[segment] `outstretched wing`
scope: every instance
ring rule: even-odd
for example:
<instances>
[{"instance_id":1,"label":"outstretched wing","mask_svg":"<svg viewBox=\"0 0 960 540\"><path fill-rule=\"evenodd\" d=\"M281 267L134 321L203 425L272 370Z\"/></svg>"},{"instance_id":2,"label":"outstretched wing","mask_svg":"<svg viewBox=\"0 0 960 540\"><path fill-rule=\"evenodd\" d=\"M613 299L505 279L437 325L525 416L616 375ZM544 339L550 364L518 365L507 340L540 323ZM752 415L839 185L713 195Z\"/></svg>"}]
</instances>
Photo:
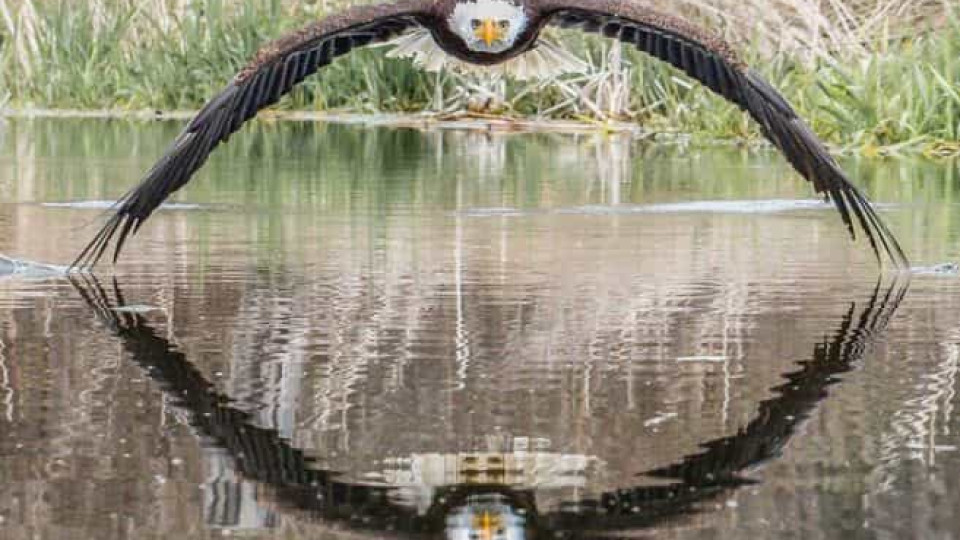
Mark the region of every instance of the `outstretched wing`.
<instances>
[{"instance_id":1,"label":"outstretched wing","mask_svg":"<svg viewBox=\"0 0 960 540\"><path fill-rule=\"evenodd\" d=\"M759 124L764 135L781 151L796 170L812 183L816 191L832 199L851 235L855 238L854 219L862 226L879 261L882 249L898 268L908 267L908 261L896 239L876 213L863 193L850 182L824 145L780 93L737 57L730 45L720 38L689 23L671 16L651 11L630 1L616 0L545 0L540 4L541 14L549 18L549 24L595 33L633 45L642 51L679 69L750 114Z\"/></svg>"},{"instance_id":2,"label":"outstretched wing","mask_svg":"<svg viewBox=\"0 0 960 540\"><path fill-rule=\"evenodd\" d=\"M186 184L215 148L261 110L275 103L299 82L336 58L355 48L386 41L415 26L427 16L430 4L427 0L405 0L398 3L357 7L314 23L263 47L245 68L191 120L141 182L118 201L115 214L111 216L91 242L84 248L70 267L86 268L95 265L113 241L115 245L113 255L115 261L128 235L136 232L153 211L171 194Z\"/></svg>"}]
</instances>

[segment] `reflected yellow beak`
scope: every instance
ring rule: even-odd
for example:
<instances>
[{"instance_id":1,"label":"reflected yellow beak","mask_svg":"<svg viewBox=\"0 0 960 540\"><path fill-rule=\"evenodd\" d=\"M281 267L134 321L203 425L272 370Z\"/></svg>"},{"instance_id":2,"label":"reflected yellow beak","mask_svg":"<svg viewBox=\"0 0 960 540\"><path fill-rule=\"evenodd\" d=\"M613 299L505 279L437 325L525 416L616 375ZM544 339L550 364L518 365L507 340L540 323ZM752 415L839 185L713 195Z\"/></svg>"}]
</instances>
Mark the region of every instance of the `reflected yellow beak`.
<instances>
[{"instance_id":1,"label":"reflected yellow beak","mask_svg":"<svg viewBox=\"0 0 960 540\"><path fill-rule=\"evenodd\" d=\"M494 536L494 532L497 525L496 521L489 512L484 512L480 521L480 538L483 540L492 540Z\"/></svg>"},{"instance_id":2,"label":"reflected yellow beak","mask_svg":"<svg viewBox=\"0 0 960 540\"><path fill-rule=\"evenodd\" d=\"M484 41L488 46L502 38L502 31L495 22L493 19L484 19L479 27L475 31L476 37Z\"/></svg>"}]
</instances>

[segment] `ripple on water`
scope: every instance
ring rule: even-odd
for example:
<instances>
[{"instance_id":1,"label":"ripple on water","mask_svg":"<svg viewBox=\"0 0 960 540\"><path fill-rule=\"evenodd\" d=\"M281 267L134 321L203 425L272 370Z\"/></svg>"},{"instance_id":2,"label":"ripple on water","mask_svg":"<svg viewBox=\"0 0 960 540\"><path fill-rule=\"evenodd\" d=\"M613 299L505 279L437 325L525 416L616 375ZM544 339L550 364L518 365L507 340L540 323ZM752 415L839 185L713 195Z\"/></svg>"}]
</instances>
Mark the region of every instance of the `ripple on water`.
<instances>
[{"instance_id":1,"label":"ripple on water","mask_svg":"<svg viewBox=\"0 0 960 540\"><path fill-rule=\"evenodd\" d=\"M66 275L67 267L16 259L0 255L0 279L7 278L34 279L46 279L56 277L61 277Z\"/></svg>"},{"instance_id":2,"label":"ripple on water","mask_svg":"<svg viewBox=\"0 0 960 540\"><path fill-rule=\"evenodd\" d=\"M820 210L833 208L832 204L819 200L708 200L670 203L650 204L595 205L558 209L557 213L590 215L629 214L717 213L738 214L764 214L806 210Z\"/></svg>"},{"instance_id":3,"label":"ripple on water","mask_svg":"<svg viewBox=\"0 0 960 540\"><path fill-rule=\"evenodd\" d=\"M110 210L116 207L118 201L112 200L80 200L78 201L50 202L40 203L42 207L100 210ZM159 209L174 210L194 210L203 208L203 205L186 203L164 203L159 206Z\"/></svg>"},{"instance_id":4,"label":"ripple on water","mask_svg":"<svg viewBox=\"0 0 960 540\"><path fill-rule=\"evenodd\" d=\"M960 275L960 264L952 262L948 262L929 266L917 266L910 269L911 272L916 275L934 275L948 277L956 276Z\"/></svg>"}]
</instances>

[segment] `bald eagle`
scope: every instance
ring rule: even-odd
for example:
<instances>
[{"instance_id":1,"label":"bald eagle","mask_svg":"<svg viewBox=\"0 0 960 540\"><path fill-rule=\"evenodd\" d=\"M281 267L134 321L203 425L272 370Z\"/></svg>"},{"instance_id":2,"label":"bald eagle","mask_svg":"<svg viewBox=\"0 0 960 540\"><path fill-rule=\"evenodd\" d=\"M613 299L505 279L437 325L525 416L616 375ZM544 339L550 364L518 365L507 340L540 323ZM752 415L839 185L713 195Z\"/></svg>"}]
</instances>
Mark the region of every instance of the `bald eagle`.
<instances>
[{"instance_id":1,"label":"bald eagle","mask_svg":"<svg viewBox=\"0 0 960 540\"><path fill-rule=\"evenodd\" d=\"M896 268L908 267L907 259L893 234L881 220L863 193L850 182L824 145L779 92L749 67L728 43L715 34L673 16L647 9L628 0L401 0L394 3L358 6L320 20L265 45L219 94L213 97L182 131L141 182L118 201L114 213L71 265L82 270L96 265L112 243L115 263L125 242L168 196L186 184L216 147L262 109L273 104L309 75L357 47L395 41L403 54L417 57L427 67L449 62L463 65L512 67L508 72L522 71L521 63L561 66L570 59L559 48L541 41L540 32L547 25L576 29L619 40L677 68L745 111L758 123L763 134L812 185L816 192L833 201L851 236L855 238L855 223L862 228L880 264L885 253Z\"/></svg>"}]
</instances>

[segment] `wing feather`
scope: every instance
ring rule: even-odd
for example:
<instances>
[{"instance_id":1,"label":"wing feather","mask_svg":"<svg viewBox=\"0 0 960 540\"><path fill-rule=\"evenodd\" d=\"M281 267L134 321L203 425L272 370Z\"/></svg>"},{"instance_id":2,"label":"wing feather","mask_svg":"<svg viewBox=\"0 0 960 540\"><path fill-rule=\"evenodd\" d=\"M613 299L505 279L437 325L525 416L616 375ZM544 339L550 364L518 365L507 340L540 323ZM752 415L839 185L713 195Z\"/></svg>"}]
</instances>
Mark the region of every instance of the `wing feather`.
<instances>
[{"instance_id":1,"label":"wing feather","mask_svg":"<svg viewBox=\"0 0 960 540\"><path fill-rule=\"evenodd\" d=\"M126 241L160 205L164 200L188 182L193 174L204 164L212 151L261 110L276 103L297 84L337 57L359 47L376 42L384 42L419 24L421 19L427 16L428 3L417 0L407 0L398 3L358 7L308 26L265 46L247 66L218 94L209 101L174 140L165 153L147 173L141 182L118 201L113 214L70 266L76 268L88 268L97 264L113 242L113 260L117 259Z\"/></svg>"},{"instance_id":2,"label":"wing feather","mask_svg":"<svg viewBox=\"0 0 960 540\"><path fill-rule=\"evenodd\" d=\"M542 14L549 18L550 24L599 34L617 39L677 68L745 111L760 125L762 133L781 151L792 166L813 185L815 191L832 200L851 236L856 238L855 223L863 230L879 262L884 252L896 267L905 268L910 265L895 237L880 218L864 194L851 183L824 145L781 94L759 75L740 60L727 43L718 37L677 18L651 11L634 4L617 0L544 0L541 6Z\"/></svg>"}]
</instances>

